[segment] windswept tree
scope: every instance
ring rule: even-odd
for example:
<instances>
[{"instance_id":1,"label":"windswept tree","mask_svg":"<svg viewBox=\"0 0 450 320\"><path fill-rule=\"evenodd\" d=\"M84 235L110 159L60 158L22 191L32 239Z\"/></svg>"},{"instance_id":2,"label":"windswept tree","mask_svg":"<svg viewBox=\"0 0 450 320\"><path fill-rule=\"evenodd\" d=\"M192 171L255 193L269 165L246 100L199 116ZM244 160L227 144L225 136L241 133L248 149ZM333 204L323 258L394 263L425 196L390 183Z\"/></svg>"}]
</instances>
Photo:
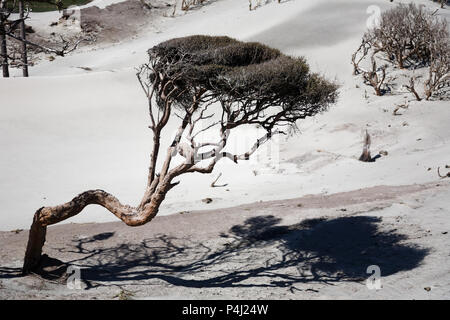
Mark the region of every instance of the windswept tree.
<instances>
[{"instance_id":1,"label":"windswept tree","mask_svg":"<svg viewBox=\"0 0 450 320\"><path fill-rule=\"evenodd\" d=\"M31 228L23 266L24 273L34 270L39 264L45 239L47 226L63 221L79 213L87 206L92 204L101 205L129 226L139 226L150 222L156 215L167 193L178 184L177 177L190 173L211 173L219 160L228 159L236 163L247 159L265 142L277 134L281 134L290 126L295 126L296 121L323 112L337 100L337 85L310 71L305 59L286 56L279 51L258 43L245 43L226 37L214 37L198 35L170 40L155 46L148 51L149 61L138 69L137 77L148 100L148 112L153 139L153 149L151 153L147 184L141 202L136 206L124 205L114 196L103 190L91 190L83 192L68 202L57 206L40 208L36 211ZM265 134L255 141L253 147L243 154L235 154L225 148L234 129L251 125L265 129ZM161 134L169 121L180 121L173 140L159 161L161 150ZM214 131L216 139L207 142L199 137L207 131Z\"/></svg>"},{"instance_id":2,"label":"windswept tree","mask_svg":"<svg viewBox=\"0 0 450 320\"><path fill-rule=\"evenodd\" d=\"M382 55L384 59L390 61L400 69L409 68L415 68L429 65L432 58L432 53L430 50L430 43L438 41L443 42L448 41L448 27L446 19L441 19L434 14L437 12L432 12L421 6L411 3L407 5L401 4L396 7L382 13L379 24L373 28L368 30L363 37L362 44L355 54L361 54L364 56L371 52ZM354 67L357 68L362 59L358 59L356 66L354 61ZM369 46L371 51L366 51Z\"/></svg>"},{"instance_id":3,"label":"windswept tree","mask_svg":"<svg viewBox=\"0 0 450 320\"><path fill-rule=\"evenodd\" d=\"M383 12L379 24L365 33L360 46L352 56L353 71L354 75L362 74L365 83L373 87L377 95L383 95L388 65L379 63L387 61L399 69L409 69L413 70L425 67L429 68L428 77L423 84L425 100L429 100L433 96L444 96L448 91L450 83L449 72L450 60L449 33L447 20L436 15L437 11L432 12L421 6L411 3L407 5L401 4L394 8ZM416 78L414 74L410 79L409 84L404 87L413 94L417 100L422 100L421 96L417 89Z\"/></svg>"}]
</instances>

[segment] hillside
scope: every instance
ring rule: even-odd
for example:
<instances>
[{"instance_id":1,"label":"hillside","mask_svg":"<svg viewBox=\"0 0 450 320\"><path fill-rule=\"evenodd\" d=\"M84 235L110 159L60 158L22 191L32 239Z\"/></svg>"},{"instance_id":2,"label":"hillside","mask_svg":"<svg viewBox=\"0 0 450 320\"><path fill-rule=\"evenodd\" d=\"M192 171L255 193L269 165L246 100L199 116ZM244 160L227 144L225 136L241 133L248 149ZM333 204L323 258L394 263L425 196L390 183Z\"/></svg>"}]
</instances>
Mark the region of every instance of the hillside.
<instances>
[{"instance_id":1,"label":"hillside","mask_svg":"<svg viewBox=\"0 0 450 320\"><path fill-rule=\"evenodd\" d=\"M84 260L89 251L77 253L76 236L83 236L87 243L98 234L114 232L113 241L101 245L106 255L125 238L128 245L139 246L160 234L178 239L199 234L188 247L187 259L202 272L191 277L157 275L157 291L151 293L142 287L129 286L140 298L174 296L177 288L182 287L181 296L189 296L194 289L196 298L210 297L216 293L225 298L253 297L254 283L262 285L261 298L342 298L350 297L367 298L449 298L448 239L449 189L448 179L440 179L436 170L450 164L450 109L447 101L416 101L406 90L399 88L389 95L378 97L352 73L351 56L360 43L370 14L365 13L370 4L385 10L397 4L382 0L348 0L344 1L302 0L270 2L249 12L246 0L219 0L171 17L172 6L165 9L163 1L147 23L142 17L133 22L133 16L124 14L122 20L129 21L133 34L85 46L65 57L58 57L52 61L45 58L30 70L31 78L20 78L20 70L14 70L12 79L0 79L0 204L0 235L7 245L0 248L0 298L18 298L35 280L10 278L20 265L26 242L26 230L15 234L10 230L29 229L36 208L65 202L84 190L101 188L115 195L124 203L138 204L145 186L151 143L145 97L136 78L136 67L146 62L146 50L164 40L192 34L226 35L244 41L259 41L294 56L305 56L312 70L336 79L341 86L338 103L327 112L298 123L300 132L276 140L249 162L237 165L230 161L220 162L212 175L188 174L168 195L155 222L141 228L142 234L131 236L134 231L112 222L118 220L103 208L90 206L81 214L63 223L77 223L50 228L47 249L51 256L94 268L96 262L119 268L123 259L120 255L111 262ZM335 270L328 270L325 261L319 261L318 269L336 280L337 272L344 272L344 281L335 289L317 277L302 281L294 271L281 272L272 280L288 283L288 288L271 291L269 269L261 272L245 268L247 278L236 270L237 279L220 275L221 258L231 273L240 267L224 248L219 235L247 222L244 218L273 215L269 224L297 227L261 247L245 259L264 265L262 252L267 249L279 258L279 245L288 246L293 237L308 233L296 225L305 219L326 219L311 231L317 236L336 223L342 232L384 232L384 240L397 246L388 253L403 258L412 263L389 269L387 288L373 295L364 285L365 264L376 262L373 254L368 260L358 253L362 267L348 266L349 257L344 254L348 242L331 259L344 259ZM371 163L359 162L365 130L372 136L372 152L387 151L386 155ZM255 128L247 128L231 139L230 148L245 150L259 134ZM48 32L50 23L58 18L58 12L33 13L29 22L37 31ZM309 199L331 199L337 194L345 194L345 199L328 206L326 201L313 209L295 207ZM195 241L202 240L212 247L212 252L220 251L219 257L212 263L203 264L202 252ZM45 294L68 298L73 294L44 281L43 286L49 286ZM100 286L87 294L108 299L113 292ZM324 254L326 248L291 248L296 254L308 252ZM132 282L149 276L134 268L126 278ZM94 1L82 8L98 5L100 11L117 1ZM224 188L211 188L210 184L220 172ZM168 143L175 127L171 125L162 141ZM409 107L394 115L395 106L406 103ZM110 281L93 271L92 281ZM164 252L166 266L172 263L171 252ZM32 291L29 298L42 298L45 293ZM433 9L440 6L430 1L418 1ZM449 8L437 13L449 19ZM185 227L174 230L172 220ZM348 221L356 223L356 231L346 225ZM375 189L381 191L380 197L371 198ZM141 259L142 248L138 248L136 260ZM122 279L113 279L111 283L118 286ZM422 289L433 285L431 293ZM391 239L389 228L396 230ZM267 206L259 201L273 201ZM402 260L393 258L394 265ZM350 205L346 212L339 210Z\"/></svg>"}]
</instances>

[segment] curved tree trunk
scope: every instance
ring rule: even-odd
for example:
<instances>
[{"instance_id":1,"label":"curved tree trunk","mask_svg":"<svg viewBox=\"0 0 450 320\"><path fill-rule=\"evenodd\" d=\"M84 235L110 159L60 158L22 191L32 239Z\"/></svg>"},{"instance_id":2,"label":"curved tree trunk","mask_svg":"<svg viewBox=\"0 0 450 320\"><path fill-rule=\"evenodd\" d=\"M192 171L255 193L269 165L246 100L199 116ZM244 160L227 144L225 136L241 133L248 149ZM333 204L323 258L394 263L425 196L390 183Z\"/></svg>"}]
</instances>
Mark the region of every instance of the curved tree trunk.
<instances>
[{"instance_id":1,"label":"curved tree trunk","mask_svg":"<svg viewBox=\"0 0 450 320\"><path fill-rule=\"evenodd\" d=\"M28 242L22 271L25 275L31 271L39 264L42 252L42 248L45 242L46 232L46 227L40 223L39 219L40 211L44 208L39 208L36 212L34 216L32 225L30 229Z\"/></svg>"},{"instance_id":2,"label":"curved tree trunk","mask_svg":"<svg viewBox=\"0 0 450 320\"><path fill-rule=\"evenodd\" d=\"M47 226L60 222L78 214L87 206L93 204L99 205L105 208L129 226L141 226L152 220L157 214L160 206L166 195L179 182L171 183L173 179L183 173L187 172L194 164L189 162L181 164L170 170L170 164L186 126L190 123L191 116L198 106L198 100L205 91L201 90L194 96L193 105L186 114L174 140L168 149L165 161L159 175L154 174L160 146L160 132L168 122L171 111L170 93L164 97L168 99L162 117L157 124L153 120L153 113L150 105L150 114L153 124L152 129L154 133L154 143L149 170L147 186L142 200L137 207L122 204L116 197L103 190L91 190L83 192L65 204L52 207L43 207L36 211L31 227L22 271L25 275L38 268L41 259L42 251L45 240ZM146 92L150 100L151 96Z\"/></svg>"},{"instance_id":3,"label":"curved tree trunk","mask_svg":"<svg viewBox=\"0 0 450 320\"><path fill-rule=\"evenodd\" d=\"M156 174L156 167L160 146L160 135L162 130L168 122L171 114L171 107L175 96L183 93L184 91L179 92L177 86L171 86L174 81L157 72L159 76L149 82L145 80L148 75L146 71L153 67L149 65L143 65L136 74L149 102L149 112L154 141L150 162L147 184L142 200L137 207L122 204L116 197L103 190L91 190L83 192L68 202L61 205L50 207L42 207L36 211L30 230L23 266L23 273L28 274L39 266L46 235L47 226L60 222L78 214L87 206L92 204L99 205L105 208L129 226L141 226L152 220L157 214L160 206L166 195L179 182L171 183L174 178L189 171L194 165L191 161L187 161L171 168L171 160L177 153L177 149L184 131L188 125L192 125L191 132L193 129L192 116L199 106L202 96L207 90L203 88L196 89L192 97L192 105L185 110L185 115L173 141L167 150L167 154L160 171ZM154 94L158 94L159 98L163 103L153 106L152 101ZM154 112L157 107L158 113ZM174 77L179 76L175 73Z\"/></svg>"},{"instance_id":4,"label":"curved tree trunk","mask_svg":"<svg viewBox=\"0 0 450 320\"><path fill-rule=\"evenodd\" d=\"M43 207L37 210L34 216L33 222L30 229L28 242L23 265L23 274L29 273L37 268L41 259L42 249L45 242L46 232L47 226L60 222L78 214L87 206L91 204L96 204L102 206L112 213L129 226L140 226L152 220L157 214L160 204L164 199L166 193L176 184L171 184L169 179L163 179L146 203L137 208L121 204L117 198L110 194L102 190L91 190L84 192L77 196L69 202L58 206L50 207Z\"/></svg>"}]
</instances>

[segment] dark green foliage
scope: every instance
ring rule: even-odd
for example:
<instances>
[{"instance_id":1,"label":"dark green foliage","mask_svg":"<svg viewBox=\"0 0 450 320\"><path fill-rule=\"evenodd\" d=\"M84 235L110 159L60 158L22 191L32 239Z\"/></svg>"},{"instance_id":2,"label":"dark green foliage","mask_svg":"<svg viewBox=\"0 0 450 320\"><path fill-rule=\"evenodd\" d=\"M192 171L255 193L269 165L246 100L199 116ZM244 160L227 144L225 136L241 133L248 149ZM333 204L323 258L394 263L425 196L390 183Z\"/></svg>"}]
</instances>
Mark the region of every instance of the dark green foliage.
<instances>
[{"instance_id":1,"label":"dark green foliage","mask_svg":"<svg viewBox=\"0 0 450 320\"><path fill-rule=\"evenodd\" d=\"M149 50L150 56L160 61L156 67L171 77L182 72L183 76L177 84L183 86L183 81L210 89L212 89L211 83L216 83L219 77L233 72L238 67L242 67L256 65L276 58L282 55L280 52L258 43L244 43L228 37L214 37L198 35L188 37L177 38L161 43Z\"/></svg>"},{"instance_id":2,"label":"dark green foliage","mask_svg":"<svg viewBox=\"0 0 450 320\"><path fill-rule=\"evenodd\" d=\"M337 85L326 80L320 75L310 72L309 67L304 58L295 58L284 55L280 51L259 43L251 42L247 43L226 37L217 37L198 35L173 39L159 44L149 50L150 62L153 67L153 72L150 76L151 80L156 82L156 86L163 86L155 75L159 74L159 79L174 78L173 85L169 89L175 88L181 92L174 101L179 105L186 107L192 100L192 93L200 89L208 92L210 97L222 102L224 108L234 106L235 112L231 115L234 122L238 125L244 123L257 123L270 130L276 124L284 122L293 122L298 119L313 115L326 109L337 97ZM272 107L278 107L278 112L270 116L262 117L259 112Z\"/></svg>"}]
</instances>

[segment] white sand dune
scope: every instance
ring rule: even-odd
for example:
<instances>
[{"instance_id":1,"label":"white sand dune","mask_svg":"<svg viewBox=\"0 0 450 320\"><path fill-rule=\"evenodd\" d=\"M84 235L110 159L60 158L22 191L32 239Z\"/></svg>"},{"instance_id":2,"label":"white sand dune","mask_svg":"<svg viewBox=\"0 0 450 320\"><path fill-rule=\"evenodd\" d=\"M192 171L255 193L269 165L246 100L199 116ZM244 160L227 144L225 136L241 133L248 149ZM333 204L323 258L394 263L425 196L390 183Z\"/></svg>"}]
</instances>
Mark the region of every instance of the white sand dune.
<instances>
[{"instance_id":1,"label":"white sand dune","mask_svg":"<svg viewBox=\"0 0 450 320\"><path fill-rule=\"evenodd\" d=\"M382 186L329 195L314 195L288 200L249 204L220 210L212 210L157 217L149 224L137 228L130 228L120 222L58 225L49 229L45 251L51 257L80 268L81 290L67 288L65 278L52 281L33 276L20 277L20 267L28 232L1 232L0 299L114 299L123 289L133 294L132 299L449 299L448 213L441 209L447 205L450 188L449 181L437 187L435 183L405 186ZM366 281L372 273L366 270L371 264L380 267L380 289L368 289ZM65 270L62 263L54 260L55 274Z\"/></svg>"},{"instance_id":2,"label":"white sand dune","mask_svg":"<svg viewBox=\"0 0 450 320\"><path fill-rule=\"evenodd\" d=\"M306 56L313 69L336 78L342 85L340 102L328 112L299 124L302 134L280 142L279 163L270 160L261 152L260 160L237 166L224 160L217 168L215 173L223 172L221 180L228 185L229 191L208 186L214 177L197 175L183 177L182 182L168 197L160 213L166 214L207 207L200 200L208 196L215 199L207 208L218 208L240 203L296 197L311 193L330 193L383 184L407 184L428 182L437 179L436 168L443 165L450 150L447 121L450 117L450 108L439 102L413 103L402 117L392 117L391 112L395 103L403 102L403 96L363 99L363 90L355 88L356 82L351 75L350 56L364 31L367 17L366 9L369 4L377 4L385 8L393 5L384 1L348 1L331 4L320 1L292 1L281 4L271 3L249 12L246 4L236 0L218 1L180 17L162 19L157 33L147 30L140 37L98 50L84 50L52 62L44 62L30 69L32 78L1 79L0 137L2 178L0 183L2 210L0 214L0 230L27 228L34 211L41 206L65 202L79 192L92 188L102 188L115 194L124 202L133 204L139 201L144 185L151 141L144 99L134 75L134 67L146 61L146 49L166 39L192 34L223 34L246 40L256 40L277 47L290 54ZM374 151L389 150L389 156L371 164L356 162L361 149L362 131L367 128L373 136ZM112 221L114 217L101 208L89 208L86 213L74 218L71 222ZM247 132L250 144L256 134ZM275 162L275 170L265 170ZM85 71L79 67L89 67L94 71ZM195 180L196 189L191 187Z\"/></svg>"},{"instance_id":3,"label":"white sand dune","mask_svg":"<svg viewBox=\"0 0 450 320\"><path fill-rule=\"evenodd\" d=\"M295 56L305 56L313 69L337 80L341 85L339 102L327 112L299 123L301 133L272 143L271 150L280 150L268 156L263 148L251 162L238 165L223 159L212 175L190 175L182 178L180 184L169 193L160 211L160 216L194 210L211 210L262 201L293 199L311 194L325 195L379 186L424 185L443 182L437 177L437 168L450 164L450 134L448 101L415 102L409 93L399 92L392 96L377 97L356 78L352 77L351 54L358 45L366 27L368 5L377 5L383 10L396 5L382 0L354 0L340 1L294 0L279 4L274 1L249 12L246 0L220 0L176 18L161 18L148 25L139 36L113 45L103 45L99 48L85 47L69 56L51 61L43 61L30 70L31 78L21 78L19 69L13 72L16 77L0 80L0 230L27 229L37 208L66 202L79 193L88 189L101 188L113 193L124 203L138 204L145 186L151 140L144 96L135 77L135 67L146 61L146 50L161 41L176 37L194 34L227 35L241 40L262 42ZM416 225L424 224L437 235L448 229L448 187L430 189L427 194L419 197L424 204L410 217ZM114 216L101 207L89 207L81 214L66 221L79 223L117 221ZM362 149L363 132L367 129L372 136L372 152L387 150L389 154L372 163L362 163L357 160ZM405 298L427 297L421 288L437 273L449 274L447 269L430 267L419 280L419 287L411 291ZM357 290L350 284L345 286L345 294L340 296L329 287L320 285L320 293L311 297L346 297L356 290L355 297L370 298L368 291ZM403 297L395 286L395 279L403 279L401 290L413 285L406 272L389 279L390 293L380 294L379 298ZM407 216L410 212L401 205L401 196L379 215ZM34 14L30 23L36 28L43 28L56 18L54 13ZM243 151L242 136L247 137L245 143L252 144L258 132L248 129L230 145ZM422 245L439 246L436 251L443 252L449 245L447 236ZM406 101L410 104L400 117L391 115L395 105ZM211 188L210 183L219 172L223 174L219 182L228 184L226 188ZM432 256L429 260L448 266L448 256ZM240 296L237 291L223 292L235 298L253 296L247 291ZM177 119L166 130L165 142L169 141ZM178 294L172 290L162 288L158 296ZM330 210L322 213L319 209L313 216L334 215ZM116 2L107 0L90 3L101 6ZM450 294L441 290L432 297L439 298ZM208 196L214 201L208 205L200 200ZM276 291L274 297L288 298L285 293ZM433 2L422 0L428 7L438 7ZM405 233L411 237L415 230L411 226ZM289 210L292 223L297 213ZM21 261L16 260L10 265L18 267ZM363 210L371 210L370 205L363 205ZM266 290L260 295L270 298ZM441 14L449 17L447 8ZM3 233L10 244L14 241ZM448 284L448 278L443 275L442 280ZM366 89L370 98L363 97ZM214 294L210 289L205 296ZM94 236L95 229L87 233ZM19 259L17 252L12 259ZM195 297L205 297L200 293Z\"/></svg>"}]
</instances>

